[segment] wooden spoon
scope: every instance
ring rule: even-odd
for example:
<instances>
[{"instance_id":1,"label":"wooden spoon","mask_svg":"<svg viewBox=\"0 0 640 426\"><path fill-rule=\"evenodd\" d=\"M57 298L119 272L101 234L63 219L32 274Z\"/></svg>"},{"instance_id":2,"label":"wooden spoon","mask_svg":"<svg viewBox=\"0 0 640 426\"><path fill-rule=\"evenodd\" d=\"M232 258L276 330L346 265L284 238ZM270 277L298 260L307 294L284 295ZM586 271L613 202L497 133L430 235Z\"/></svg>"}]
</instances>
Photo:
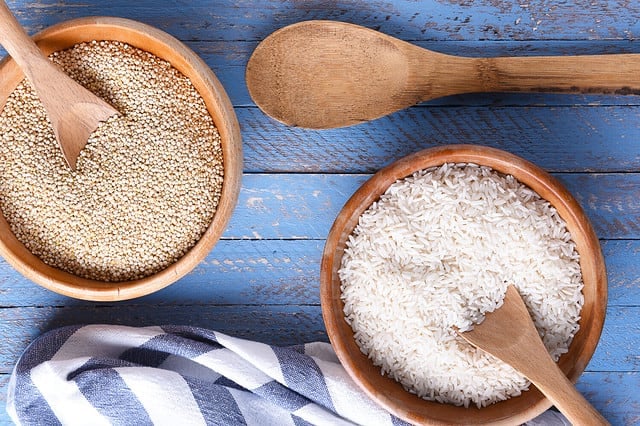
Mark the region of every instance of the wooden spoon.
<instances>
[{"instance_id":1,"label":"wooden spoon","mask_svg":"<svg viewBox=\"0 0 640 426\"><path fill-rule=\"evenodd\" d=\"M46 57L16 20L4 1L0 0L0 42L21 69L35 90L47 113L52 125L57 140L68 164L71 169L75 169L77 159L80 152L86 144L89 137L95 130L99 123L118 113L113 107L89 91L69 77Z\"/></svg>"},{"instance_id":2,"label":"wooden spoon","mask_svg":"<svg viewBox=\"0 0 640 426\"><path fill-rule=\"evenodd\" d=\"M608 425L607 420L599 414L575 388L549 355L536 329L518 290L512 285L508 285L503 305L493 312L486 315L483 322L470 331L459 333L466 341L512 366L531 381L574 425Z\"/></svg>"},{"instance_id":3,"label":"wooden spoon","mask_svg":"<svg viewBox=\"0 0 640 426\"><path fill-rule=\"evenodd\" d=\"M540 92L640 94L640 54L624 54L584 56L467 58L433 52L370 29L347 23L331 21L305 21L285 27L273 33L257 46L247 65L246 80L250 94L258 106L268 115L288 125L319 129L347 126L378 118L423 101L449 95L477 92Z\"/></svg>"}]
</instances>

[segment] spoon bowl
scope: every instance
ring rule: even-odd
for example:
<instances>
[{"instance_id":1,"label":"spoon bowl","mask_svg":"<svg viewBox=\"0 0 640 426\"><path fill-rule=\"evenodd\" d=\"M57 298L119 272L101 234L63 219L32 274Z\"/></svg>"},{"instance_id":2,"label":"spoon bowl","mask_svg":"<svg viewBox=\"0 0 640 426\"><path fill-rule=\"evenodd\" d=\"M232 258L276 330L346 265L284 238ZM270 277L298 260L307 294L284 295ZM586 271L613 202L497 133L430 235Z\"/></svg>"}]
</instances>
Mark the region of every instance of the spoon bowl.
<instances>
[{"instance_id":1,"label":"spoon bowl","mask_svg":"<svg viewBox=\"0 0 640 426\"><path fill-rule=\"evenodd\" d=\"M402 49L414 49L414 46L365 28L354 25L323 21L311 21L288 26L273 33L256 48L247 65L247 84L251 96L259 107L269 115L288 125L313 128L329 128L355 124L388 114L390 110L406 108L405 88L415 83L408 74L410 56ZM411 104L421 101L416 92Z\"/></svg>"},{"instance_id":2,"label":"spoon bowl","mask_svg":"<svg viewBox=\"0 0 640 426\"><path fill-rule=\"evenodd\" d=\"M288 125L319 129L349 126L378 118L427 100L456 94L486 92L620 93L625 94L640 93L640 55L636 54L547 57L517 57L473 58L453 56L431 51L367 28L348 23L332 21L305 21L282 28L269 36L257 46L247 65L246 80L250 95L258 106L269 116Z\"/></svg>"}]
</instances>

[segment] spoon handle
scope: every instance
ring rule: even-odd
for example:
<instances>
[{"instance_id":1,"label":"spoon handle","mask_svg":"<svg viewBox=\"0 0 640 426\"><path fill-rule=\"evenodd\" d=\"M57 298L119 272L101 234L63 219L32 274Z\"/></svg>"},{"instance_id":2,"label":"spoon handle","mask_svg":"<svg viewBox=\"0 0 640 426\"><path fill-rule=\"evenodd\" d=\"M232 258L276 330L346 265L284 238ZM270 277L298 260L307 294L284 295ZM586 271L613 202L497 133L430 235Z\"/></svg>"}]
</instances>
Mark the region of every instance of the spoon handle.
<instances>
[{"instance_id":1,"label":"spoon handle","mask_svg":"<svg viewBox=\"0 0 640 426\"><path fill-rule=\"evenodd\" d=\"M22 26L21 26L4 1L0 0L0 42L12 58L17 64L34 86L38 86L37 81L38 69L43 66L51 68L49 60L44 56L35 43L27 34Z\"/></svg>"},{"instance_id":2,"label":"spoon handle","mask_svg":"<svg viewBox=\"0 0 640 426\"><path fill-rule=\"evenodd\" d=\"M530 375L537 376L537 374L532 372L527 373L522 371L550 401L566 416L573 425L609 425L609 423L584 397L567 378L557 366L545 350L546 359L543 361L541 356L538 365L531 365L531 369L538 369L540 375L534 380Z\"/></svg>"},{"instance_id":3,"label":"spoon handle","mask_svg":"<svg viewBox=\"0 0 640 426\"><path fill-rule=\"evenodd\" d=\"M504 92L589 93L640 94L640 54L613 54L609 55L561 56L473 58L476 74L479 76L483 91Z\"/></svg>"}]
</instances>

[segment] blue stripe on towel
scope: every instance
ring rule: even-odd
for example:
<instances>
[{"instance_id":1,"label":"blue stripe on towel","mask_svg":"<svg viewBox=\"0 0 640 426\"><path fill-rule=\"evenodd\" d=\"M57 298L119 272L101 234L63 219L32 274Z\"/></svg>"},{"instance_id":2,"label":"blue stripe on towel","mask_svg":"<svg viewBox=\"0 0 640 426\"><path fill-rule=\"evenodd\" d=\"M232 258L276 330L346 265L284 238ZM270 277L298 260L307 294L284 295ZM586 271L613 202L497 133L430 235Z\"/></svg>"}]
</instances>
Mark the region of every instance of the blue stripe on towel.
<instances>
[{"instance_id":1,"label":"blue stripe on towel","mask_svg":"<svg viewBox=\"0 0 640 426\"><path fill-rule=\"evenodd\" d=\"M286 348L272 347L273 350L281 365L281 369L287 386L293 390L305 396L320 405L335 412L335 408L322 373L313 359L299 352Z\"/></svg>"},{"instance_id":2,"label":"blue stripe on towel","mask_svg":"<svg viewBox=\"0 0 640 426\"><path fill-rule=\"evenodd\" d=\"M95 368L99 363L92 363L93 368L84 368L76 375L74 379L85 398L104 416L108 418L112 424L125 426L131 424L134 418L136 424L151 424L152 422L143 406L118 373L113 368Z\"/></svg>"},{"instance_id":3,"label":"blue stripe on towel","mask_svg":"<svg viewBox=\"0 0 640 426\"><path fill-rule=\"evenodd\" d=\"M20 419L28 424L34 419L41 424L58 425L60 424L47 402L42 396L30 378L30 370L45 360L50 360L64 344L81 326L69 326L46 333L32 343L27 349L17 364L14 372L16 381L15 389L9 391L14 393L15 409ZM28 413L28 417L22 416L23 413Z\"/></svg>"},{"instance_id":4,"label":"blue stripe on towel","mask_svg":"<svg viewBox=\"0 0 640 426\"><path fill-rule=\"evenodd\" d=\"M213 385L208 382L203 382L190 378L184 378L189 386L202 414L208 425L247 425L237 403L227 388L219 385Z\"/></svg>"},{"instance_id":5,"label":"blue stripe on towel","mask_svg":"<svg viewBox=\"0 0 640 426\"><path fill-rule=\"evenodd\" d=\"M139 347L128 349L119 358L136 364L154 367L158 367L166 360L169 355L174 355L189 358L193 358L215 349L205 343L193 340L180 336L168 334L162 334L152 338Z\"/></svg>"},{"instance_id":6,"label":"blue stripe on towel","mask_svg":"<svg viewBox=\"0 0 640 426\"><path fill-rule=\"evenodd\" d=\"M298 416L292 415L292 417L295 426L315 426L311 423L310 423L299 417Z\"/></svg>"},{"instance_id":7,"label":"blue stripe on towel","mask_svg":"<svg viewBox=\"0 0 640 426\"><path fill-rule=\"evenodd\" d=\"M275 381L272 381L253 390L253 392L271 402L276 404L289 411L295 411L307 405L312 401Z\"/></svg>"},{"instance_id":8,"label":"blue stripe on towel","mask_svg":"<svg viewBox=\"0 0 640 426\"><path fill-rule=\"evenodd\" d=\"M391 418L392 424L395 426L410 426L410 423L408 423L399 418L392 415ZM551 426L550 424L549 426Z\"/></svg>"}]
</instances>

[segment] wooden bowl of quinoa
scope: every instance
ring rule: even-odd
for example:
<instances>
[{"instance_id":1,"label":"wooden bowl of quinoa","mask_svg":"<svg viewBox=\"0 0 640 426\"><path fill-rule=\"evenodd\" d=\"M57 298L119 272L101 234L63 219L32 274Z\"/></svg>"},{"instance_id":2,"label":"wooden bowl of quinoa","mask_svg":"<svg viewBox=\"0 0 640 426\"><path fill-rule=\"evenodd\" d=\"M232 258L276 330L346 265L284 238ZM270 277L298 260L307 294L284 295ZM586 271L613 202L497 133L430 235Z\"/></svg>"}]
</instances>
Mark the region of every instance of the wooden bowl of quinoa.
<instances>
[{"instance_id":1,"label":"wooden bowl of quinoa","mask_svg":"<svg viewBox=\"0 0 640 426\"><path fill-rule=\"evenodd\" d=\"M65 166L42 106L14 62L8 57L0 63L0 201L0 254L23 275L45 288L75 298L98 301L124 300L149 294L171 284L192 270L211 250L225 229L237 201L242 173L242 151L239 125L229 98L210 68L192 51L170 35L144 24L122 18L90 17L61 23L36 34L34 39L42 50L69 75L113 105L121 114L101 124L80 154L76 170L72 171Z\"/></svg>"},{"instance_id":2,"label":"wooden bowl of quinoa","mask_svg":"<svg viewBox=\"0 0 640 426\"><path fill-rule=\"evenodd\" d=\"M604 323L607 300L607 285L605 265L598 238L579 204L560 182L537 166L505 151L474 145L451 145L424 150L402 159L379 171L353 194L338 215L328 235L322 259L320 285L323 319L335 351L351 377L368 395L398 417L415 424L523 424L553 405L532 385L509 366L466 343L455 332L467 329L501 304L508 284L514 284L522 295L547 349L569 379L575 383L595 351Z\"/></svg>"}]
</instances>

